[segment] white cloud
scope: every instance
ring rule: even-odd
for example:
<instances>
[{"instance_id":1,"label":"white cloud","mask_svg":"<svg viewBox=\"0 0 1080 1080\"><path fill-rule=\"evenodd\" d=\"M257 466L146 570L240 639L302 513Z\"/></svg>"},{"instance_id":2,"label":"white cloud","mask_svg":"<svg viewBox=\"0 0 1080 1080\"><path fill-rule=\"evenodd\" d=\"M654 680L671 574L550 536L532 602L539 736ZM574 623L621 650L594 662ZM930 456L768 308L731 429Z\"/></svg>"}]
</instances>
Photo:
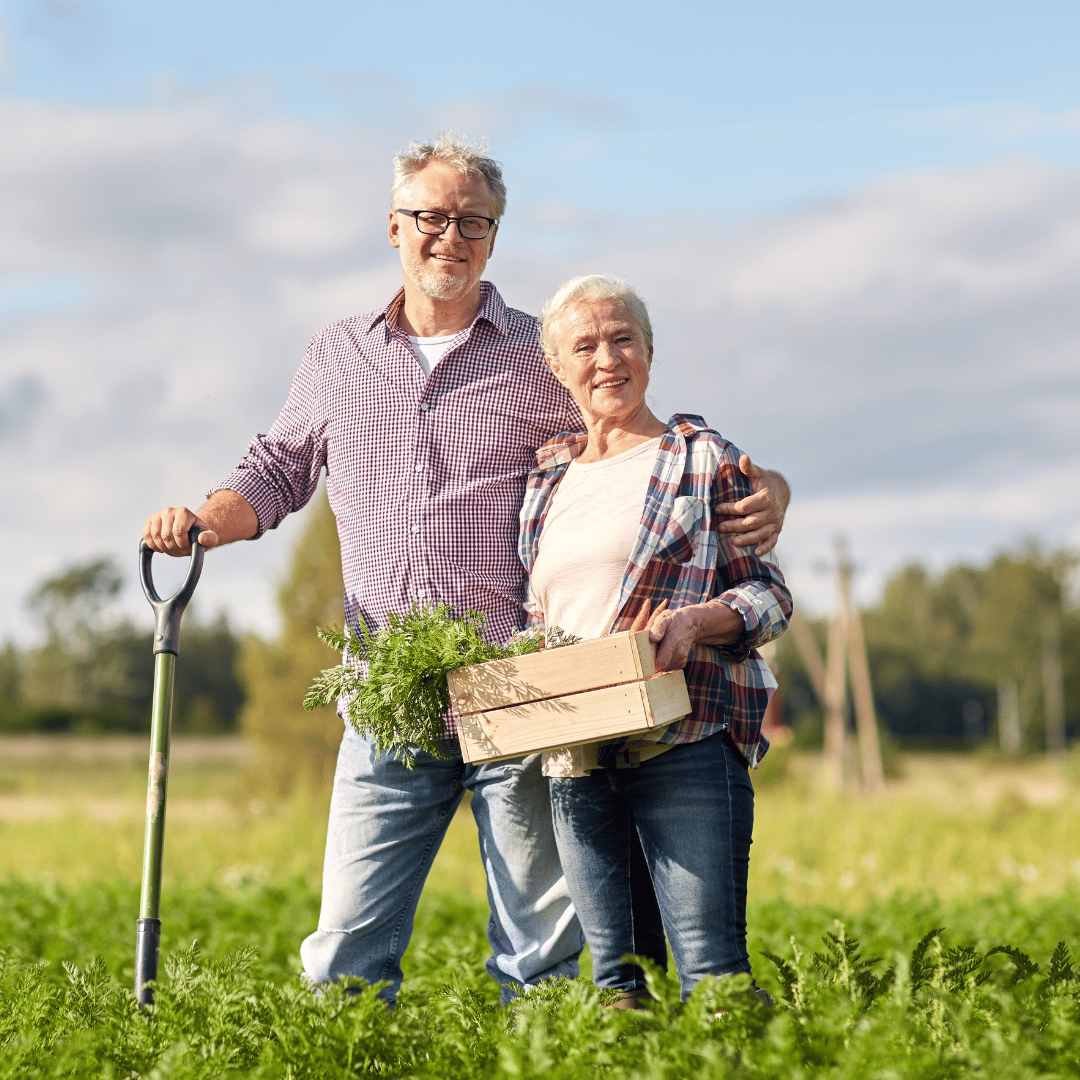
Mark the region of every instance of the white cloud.
<instances>
[{"instance_id":1,"label":"white cloud","mask_svg":"<svg viewBox=\"0 0 1080 1080\"><path fill-rule=\"evenodd\" d=\"M1080 549L1080 452L1070 460L1025 470L1019 461L1017 473L982 485L941 484L848 495L823 495L794 502L778 552L794 592L810 611L820 613L831 608L833 583L831 571L834 537L844 536L859 561L859 593L867 602L877 595L887 575L905 562L920 561L938 570L957 560L980 561L992 552L1050 534L1058 545Z\"/></svg>"},{"instance_id":2,"label":"white cloud","mask_svg":"<svg viewBox=\"0 0 1080 1080\"><path fill-rule=\"evenodd\" d=\"M808 582L838 528L848 532L871 585L901 559L975 557L1026 532L1077 545L1077 432L1080 428L1080 179L1033 162L1011 161L967 173L900 177L825 205L711 235L667 208L643 209L640 228L586 206L530 205L514 197L490 273L513 304L533 309L565 276L597 269L622 273L651 301L659 343L653 391L660 411L698 411L760 459L789 473L798 492L784 546L789 565ZM114 551L130 569L142 519L165 502L193 502L234 463L251 434L272 422L309 335L331 318L385 304L400 277L384 235L391 146L383 130L330 131L283 120L233 117L204 100L116 111L0 101L6 151L0 160L0 290L33 287L55 307L0 308L0 460L8 495L0 509L0 563L0 636L26 633L20 602L35 582L77 558ZM199 594L205 609L226 602L241 625L273 623L273 576L285 564L294 523L282 535L214 554ZM141 614L141 600L129 589L129 608Z\"/></svg>"},{"instance_id":3,"label":"white cloud","mask_svg":"<svg viewBox=\"0 0 1080 1080\"><path fill-rule=\"evenodd\" d=\"M972 132L988 138L1006 140L1051 134L1070 134L1080 130L1080 109L1047 110L1013 106L1009 107L953 108L940 110L924 115L907 117L903 124L906 128L919 130L932 129Z\"/></svg>"}]
</instances>

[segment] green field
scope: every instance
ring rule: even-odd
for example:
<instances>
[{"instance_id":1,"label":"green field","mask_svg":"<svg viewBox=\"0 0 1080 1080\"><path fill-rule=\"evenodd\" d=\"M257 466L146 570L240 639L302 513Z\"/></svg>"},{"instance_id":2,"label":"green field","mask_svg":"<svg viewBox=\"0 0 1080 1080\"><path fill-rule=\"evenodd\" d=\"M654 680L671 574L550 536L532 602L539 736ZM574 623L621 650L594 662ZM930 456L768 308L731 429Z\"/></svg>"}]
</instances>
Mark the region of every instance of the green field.
<instances>
[{"instance_id":1,"label":"green field","mask_svg":"<svg viewBox=\"0 0 1080 1080\"><path fill-rule=\"evenodd\" d=\"M250 752L239 742L179 743L173 756L166 855L162 984L154 1013L139 1014L130 995L145 760L138 742L54 743L27 741L0 743L0 938L0 1076L162 1077L508 1076L625 1077L746 1076L790 1077L1080 1076L1080 782L1076 760L1009 762L972 757L906 757L902 775L881 798L828 798L815 793L813 757L779 755L760 773L749 918L754 975L778 998L779 1008L762 1010L736 979L704 987L682 1008L673 981L658 980L653 1012L632 1015L604 1010L588 982L555 985L500 1011L494 984L483 972L485 907L474 833L467 811L457 816L423 898L399 1009L388 1013L370 994L314 996L299 983L298 942L316 923L325 799L301 797L281 806L261 801L244 775Z\"/></svg>"}]
</instances>

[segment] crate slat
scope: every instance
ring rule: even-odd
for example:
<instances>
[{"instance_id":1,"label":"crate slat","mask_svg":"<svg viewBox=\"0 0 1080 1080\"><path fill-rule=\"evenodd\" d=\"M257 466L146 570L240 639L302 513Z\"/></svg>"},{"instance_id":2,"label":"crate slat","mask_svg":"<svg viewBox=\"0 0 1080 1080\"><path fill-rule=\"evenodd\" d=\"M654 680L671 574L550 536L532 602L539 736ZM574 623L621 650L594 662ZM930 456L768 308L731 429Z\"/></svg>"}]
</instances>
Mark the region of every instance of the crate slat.
<instances>
[{"instance_id":1,"label":"crate slat","mask_svg":"<svg viewBox=\"0 0 1080 1080\"><path fill-rule=\"evenodd\" d=\"M447 683L455 716L462 717L481 712L647 679L654 674L655 647L649 640L647 630L633 633L627 632L514 658L487 662L449 673Z\"/></svg>"},{"instance_id":2,"label":"crate slat","mask_svg":"<svg viewBox=\"0 0 1080 1080\"><path fill-rule=\"evenodd\" d=\"M465 762L490 761L558 747L596 741L645 730L668 723L691 712L683 671L674 671L649 679L584 691L481 712L457 716L460 743ZM585 676L595 687L597 678L586 671Z\"/></svg>"}]
</instances>

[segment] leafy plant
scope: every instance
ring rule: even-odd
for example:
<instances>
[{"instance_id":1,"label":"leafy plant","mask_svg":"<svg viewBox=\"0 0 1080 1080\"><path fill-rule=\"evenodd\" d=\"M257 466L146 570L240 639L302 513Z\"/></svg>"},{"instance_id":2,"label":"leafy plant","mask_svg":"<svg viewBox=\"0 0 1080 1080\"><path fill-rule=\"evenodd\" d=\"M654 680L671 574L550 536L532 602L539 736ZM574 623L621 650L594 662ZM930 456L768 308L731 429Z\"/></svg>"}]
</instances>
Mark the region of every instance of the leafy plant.
<instances>
[{"instance_id":1,"label":"leafy plant","mask_svg":"<svg viewBox=\"0 0 1080 1080\"><path fill-rule=\"evenodd\" d=\"M320 640L343 654L343 664L323 671L314 681L303 703L308 710L344 698L347 717L358 732L372 738L383 751L397 753L408 769L415 767L414 747L437 757L444 757L445 717L450 707L446 676L451 672L475 664L538 652L546 643L539 630L521 632L503 646L484 639L485 615L472 609L458 617L446 603L432 606L413 605L405 615L389 614L387 625L372 634L361 619L358 636L349 629L319 628ZM571 644L577 640L556 627L546 632L547 647Z\"/></svg>"},{"instance_id":2,"label":"leafy plant","mask_svg":"<svg viewBox=\"0 0 1080 1080\"><path fill-rule=\"evenodd\" d=\"M705 980L681 1003L677 979L641 960L654 1001L642 1012L605 1009L606 996L585 978L545 982L506 1008L499 1008L497 985L485 972L487 904L465 896L425 893L419 908L397 1008L389 1011L372 988L348 979L315 993L298 977L297 941L318 917L319 891L305 879L225 891L208 884L170 888L156 1005L139 1010L131 992L132 926L138 883L94 883L75 888L8 878L0 887L0 969L0 1078L223 1080L250 1078L296 1080L374 1076L431 1080L489 1077L493 1080L647 1080L889 1077L904 1080L1080 1076L1080 976L1066 943L1080 932L1074 895L1022 903L1008 894L925 912L910 904L877 904L837 925L830 910L776 900L750 905L751 949L757 976L777 997L777 1008L762 1007L747 975ZM776 951L782 989L759 957L763 945ZM943 946L944 931L923 929L959 923L961 946ZM888 964L862 959L856 936L885 958ZM868 975L895 964L895 979L871 984ZM798 948L797 939L824 941L818 952ZM1025 949L996 944L1007 934ZM1015 930L1021 919L1029 920L1032 931Z\"/></svg>"}]
</instances>

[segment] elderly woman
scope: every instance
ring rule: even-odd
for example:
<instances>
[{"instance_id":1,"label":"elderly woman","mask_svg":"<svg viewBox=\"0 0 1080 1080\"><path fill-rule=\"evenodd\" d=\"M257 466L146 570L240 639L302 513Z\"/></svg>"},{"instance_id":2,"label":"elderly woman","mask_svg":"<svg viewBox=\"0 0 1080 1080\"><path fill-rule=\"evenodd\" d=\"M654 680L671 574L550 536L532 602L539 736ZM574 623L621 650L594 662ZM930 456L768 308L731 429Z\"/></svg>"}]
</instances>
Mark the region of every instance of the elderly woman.
<instances>
[{"instance_id":1,"label":"elderly woman","mask_svg":"<svg viewBox=\"0 0 1080 1080\"><path fill-rule=\"evenodd\" d=\"M650 636L657 645L657 671L684 669L693 712L661 729L611 742L569 748L545 754L558 847L566 878L592 953L595 983L621 991L620 1005L631 1006L646 994L642 972L620 958L635 951L634 912L644 903L632 883L631 860L639 838L685 997L703 977L751 971L746 946L745 907L754 795L748 774L768 747L760 725L775 680L755 649L784 631L791 612L791 597L773 560L737 546L720 529L720 506L750 495L750 485L739 469L740 452L695 415L676 415L663 424L645 404L653 352L652 331L643 301L620 279L592 275L564 283L542 312L542 342L550 368L578 402L587 431L558 436L539 449L522 510L519 550L530 577L532 617L586 639L641 626L651 611Z\"/></svg>"}]
</instances>

